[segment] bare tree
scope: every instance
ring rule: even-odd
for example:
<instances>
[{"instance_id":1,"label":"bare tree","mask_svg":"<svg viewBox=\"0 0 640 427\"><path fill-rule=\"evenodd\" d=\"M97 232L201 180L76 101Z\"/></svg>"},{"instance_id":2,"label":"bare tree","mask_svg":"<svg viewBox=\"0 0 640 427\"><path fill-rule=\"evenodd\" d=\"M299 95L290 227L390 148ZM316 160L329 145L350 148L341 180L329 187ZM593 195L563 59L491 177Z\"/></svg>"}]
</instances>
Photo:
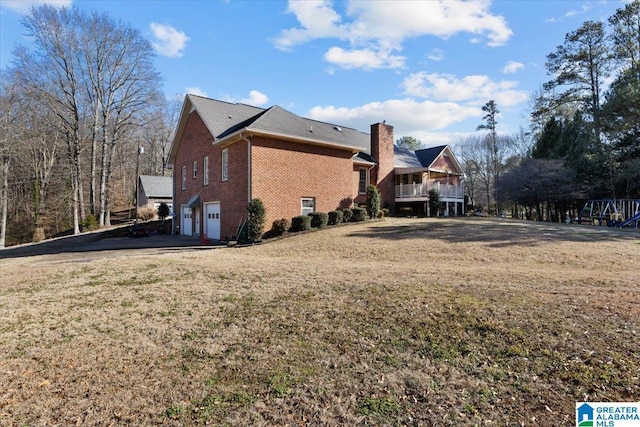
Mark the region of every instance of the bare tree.
<instances>
[{"instance_id":1,"label":"bare tree","mask_svg":"<svg viewBox=\"0 0 640 427\"><path fill-rule=\"evenodd\" d=\"M144 123L145 110L159 98L158 86L161 78L152 65L153 49L138 31L119 21L114 21L105 14L88 15L76 8L54 8L47 5L32 9L23 22L28 33L35 40L35 47L32 51L20 46L14 50L16 71L25 90L44 100L43 104L57 117L57 126L67 144L67 150L72 170L70 182L72 190L74 232L78 234L80 222L85 219L83 185L83 153L89 152L89 201L92 214L97 214L101 226L110 224L110 194L115 150L118 145L126 144L132 133Z\"/></svg>"},{"instance_id":2,"label":"bare tree","mask_svg":"<svg viewBox=\"0 0 640 427\"><path fill-rule=\"evenodd\" d=\"M83 16L82 23L81 52L86 68L87 93L89 98L93 100L96 110L95 115L98 119L95 124L99 129L100 178L98 194L98 217L100 226L110 225L110 193L109 183L112 176L114 156L116 145L124 143L128 135L133 133L134 128L144 123L144 112L159 96L156 87L161 78L152 66L153 50L148 41L144 39L138 31L127 25L111 19L105 14L94 14L90 16Z\"/></svg>"},{"instance_id":3,"label":"bare tree","mask_svg":"<svg viewBox=\"0 0 640 427\"><path fill-rule=\"evenodd\" d=\"M82 90L82 71L76 55L79 47L78 40L80 14L76 9L56 8L45 5L38 8L33 8L30 14L26 16L23 22L29 36L33 37L36 47L32 52L19 45L14 51L15 60L14 67L26 92L35 94L52 113L57 117L59 129L63 132L72 169L71 175L73 228L75 234L80 233L80 220L84 215L82 199L82 167L80 159L82 148L82 134L86 108Z\"/></svg>"},{"instance_id":4,"label":"bare tree","mask_svg":"<svg viewBox=\"0 0 640 427\"><path fill-rule=\"evenodd\" d=\"M5 248L7 224L8 194L8 180L14 147L17 142L15 127L15 123L17 115L17 104L15 101L15 88L7 84L6 73L3 73L2 78L3 83L0 87L0 158L1 162L0 175L2 182L0 189L0 249Z\"/></svg>"}]
</instances>

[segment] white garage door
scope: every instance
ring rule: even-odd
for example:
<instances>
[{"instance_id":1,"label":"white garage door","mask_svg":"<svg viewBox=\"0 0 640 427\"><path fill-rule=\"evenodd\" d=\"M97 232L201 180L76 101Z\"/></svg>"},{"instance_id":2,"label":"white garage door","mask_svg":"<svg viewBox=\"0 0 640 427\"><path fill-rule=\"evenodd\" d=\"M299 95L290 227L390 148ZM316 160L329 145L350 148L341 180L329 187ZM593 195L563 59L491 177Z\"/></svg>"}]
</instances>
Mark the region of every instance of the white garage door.
<instances>
[{"instance_id":1,"label":"white garage door","mask_svg":"<svg viewBox=\"0 0 640 427\"><path fill-rule=\"evenodd\" d=\"M182 210L182 214L180 223L181 229L181 234L190 236L193 232L192 227L192 209L183 205Z\"/></svg>"},{"instance_id":2,"label":"white garage door","mask_svg":"<svg viewBox=\"0 0 640 427\"><path fill-rule=\"evenodd\" d=\"M214 203L209 203L205 205L206 231L207 238L211 239L220 240L221 236L220 217L220 205L219 201Z\"/></svg>"}]
</instances>

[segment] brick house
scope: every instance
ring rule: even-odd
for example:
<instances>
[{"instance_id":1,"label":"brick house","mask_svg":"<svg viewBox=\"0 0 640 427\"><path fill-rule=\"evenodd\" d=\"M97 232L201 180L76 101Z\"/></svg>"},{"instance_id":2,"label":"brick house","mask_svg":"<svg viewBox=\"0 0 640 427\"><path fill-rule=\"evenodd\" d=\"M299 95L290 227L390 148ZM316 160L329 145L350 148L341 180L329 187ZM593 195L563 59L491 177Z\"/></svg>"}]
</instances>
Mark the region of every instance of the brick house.
<instances>
[{"instance_id":1,"label":"brick house","mask_svg":"<svg viewBox=\"0 0 640 427\"><path fill-rule=\"evenodd\" d=\"M173 195L175 214L175 224L181 234L202 236L216 240L227 240L233 237L247 213L247 203L254 198L262 199L266 209L266 224L267 230L275 219L285 218L289 220L295 216L316 211L325 212L365 202L366 185L373 184L378 186L383 204L393 210L398 190L394 173L394 146L393 127L382 123L371 125L371 135L353 129L300 117L277 106L265 109L248 105L230 103L187 94L182 110L168 160L173 170Z\"/></svg>"}]
</instances>

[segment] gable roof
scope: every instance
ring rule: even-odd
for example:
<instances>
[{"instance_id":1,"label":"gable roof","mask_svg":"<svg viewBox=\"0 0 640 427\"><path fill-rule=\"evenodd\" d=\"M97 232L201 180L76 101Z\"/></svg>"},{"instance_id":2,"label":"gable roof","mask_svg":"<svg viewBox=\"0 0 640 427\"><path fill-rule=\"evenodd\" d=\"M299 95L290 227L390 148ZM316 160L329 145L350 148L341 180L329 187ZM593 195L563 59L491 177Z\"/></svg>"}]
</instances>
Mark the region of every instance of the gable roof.
<instances>
[{"instance_id":1,"label":"gable roof","mask_svg":"<svg viewBox=\"0 0 640 427\"><path fill-rule=\"evenodd\" d=\"M158 176L140 175L140 184L142 190L148 198L173 198L173 181L172 177Z\"/></svg>"},{"instance_id":2,"label":"gable roof","mask_svg":"<svg viewBox=\"0 0 640 427\"><path fill-rule=\"evenodd\" d=\"M298 116L278 106L273 106L267 109L241 104L236 104L188 94L185 98L176 133L170 151L169 162L173 163L190 113L196 111L213 137L214 143L229 144L235 142L244 136L257 135L292 141L305 144L327 146L357 153L358 151L370 152L370 135L359 131L355 129L318 121Z\"/></svg>"},{"instance_id":3,"label":"gable roof","mask_svg":"<svg viewBox=\"0 0 640 427\"><path fill-rule=\"evenodd\" d=\"M456 173L463 174L463 170L448 145L443 145L414 151L394 145L394 168L401 173L409 173L429 170L436 171L433 167L436 160L441 156L450 157L454 167L457 171Z\"/></svg>"}]
</instances>

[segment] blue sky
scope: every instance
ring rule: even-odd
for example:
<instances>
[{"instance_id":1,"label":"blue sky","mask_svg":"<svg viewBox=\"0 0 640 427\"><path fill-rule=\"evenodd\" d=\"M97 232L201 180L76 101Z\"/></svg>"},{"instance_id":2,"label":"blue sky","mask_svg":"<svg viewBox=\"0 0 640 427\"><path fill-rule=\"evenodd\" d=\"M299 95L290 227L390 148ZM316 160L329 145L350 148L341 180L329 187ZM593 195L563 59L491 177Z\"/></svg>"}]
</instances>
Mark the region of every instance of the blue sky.
<instances>
[{"instance_id":1,"label":"blue sky","mask_svg":"<svg viewBox=\"0 0 640 427\"><path fill-rule=\"evenodd\" d=\"M501 133L514 134L522 127L528 129L529 98L549 79L544 67L546 56L562 44L567 33L575 30L587 20L605 20L628 1L533 0L465 1L409 0L340 1L318 0L289 1L279 0L188 0L178 1L0 0L0 67L11 65L13 48L16 43L29 44L20 21L31 5L48 3L104 12L135 27L152 43L157 54L155 65L164 78L164 92L168 98L193 93L213 98L265 107L278 105L299 115L368 131L371 123L384 121L394 126L395 137L412 136L429 146L456 142L473 133L482 120L482 106L492 98L499 107L498 128Z\"/></svg>"}]
</instances>

